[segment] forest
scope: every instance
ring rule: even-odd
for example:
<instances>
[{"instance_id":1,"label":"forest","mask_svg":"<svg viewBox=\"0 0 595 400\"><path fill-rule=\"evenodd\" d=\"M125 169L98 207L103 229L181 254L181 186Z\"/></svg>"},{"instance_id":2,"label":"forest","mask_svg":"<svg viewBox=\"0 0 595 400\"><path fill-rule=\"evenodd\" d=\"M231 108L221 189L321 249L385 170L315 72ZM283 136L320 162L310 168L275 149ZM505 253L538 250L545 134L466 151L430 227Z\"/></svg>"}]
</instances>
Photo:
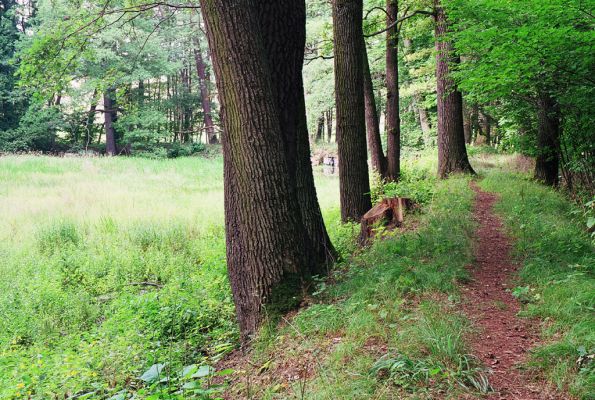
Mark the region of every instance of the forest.
<instances>
[{"instance_id":1,"label":"forest","mask_svg":"<svg viewBox=\"0 0 595 400\"><path fill-rule=\"evenodd\" d=\"M594 400L595 396L595 1L589 0L0 0L0 399L178 400L191 399L439 399Z\"/></svg>"}]
</instances>

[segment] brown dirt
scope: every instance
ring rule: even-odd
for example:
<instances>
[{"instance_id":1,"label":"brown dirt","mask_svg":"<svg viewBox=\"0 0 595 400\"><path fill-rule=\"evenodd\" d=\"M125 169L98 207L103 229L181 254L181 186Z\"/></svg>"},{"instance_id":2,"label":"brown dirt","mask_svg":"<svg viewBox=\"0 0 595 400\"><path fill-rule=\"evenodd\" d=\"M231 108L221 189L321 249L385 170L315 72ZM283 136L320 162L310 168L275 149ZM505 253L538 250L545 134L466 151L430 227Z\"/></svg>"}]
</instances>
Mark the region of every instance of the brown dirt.
<instances>
[{"instance_id":1,"label":"brown dirt","mask_svg":"<svg viewBox=\"0 0 595 400\"><path fill-rule=\"evenodd\" d=\"M489 380L494 391L487 398L493 400L499 399L530 400L567 399L567 396L561 396L544 383L519 368L523 362L527 361L528 350L537 344L539 337L536 328L538 324L530 319L517 317L520 307L519 303L509 292L515 285L511 281L518 266L511 259L511 241L504 232L500 219L494 214L493 206L497 199L496 195L484 192L473 182L471 186L476 193L474 212L474 216L479 226L476 233L475 264L472 268L472 281L463 287L464 295L464 310L479 331L471 340L471 345L475 353L492 372Z\"/></svg>"}]
</instances>

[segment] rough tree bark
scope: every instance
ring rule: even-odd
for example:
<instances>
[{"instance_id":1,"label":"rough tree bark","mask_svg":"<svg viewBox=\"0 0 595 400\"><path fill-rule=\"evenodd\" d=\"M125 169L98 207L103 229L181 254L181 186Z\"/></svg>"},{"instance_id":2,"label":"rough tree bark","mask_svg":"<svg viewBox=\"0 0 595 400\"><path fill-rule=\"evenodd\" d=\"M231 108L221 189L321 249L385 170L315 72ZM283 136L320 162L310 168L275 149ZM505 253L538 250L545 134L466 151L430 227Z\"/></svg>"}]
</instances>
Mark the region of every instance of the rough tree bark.
<instances>
[{"instance_id":1,"label":"rough tree bark","mask_svg":"<svg viewBox=\"0 0 595 400\"><path fill-rule=\"evenodd\" d=\"M386 117L387 139L387 158L388 162L387 175L388 180L395 181L399 179L400 171L400 120L399 109L400 105L399 92L398 65L398 29L396 25L386 31L386 78L387 94ZM387 18L387 25L393 24L398 18L398 0L387 0L386 4Z\"/></svg>"},{"instance_id":2,"label":"rough tree bark","mask_svg":"<svg viewBox=\"0 0 595 400\"><path fill-rule=\"evenodd\" d=\"M104 117L104 125L106 140L106 154L109 156L115 156L117 152L115 136L115 130L113 124L115 119L114 117L115 111L114 109L115 105L113 99L114 91L110 89L105 92L103 97Z\"/></svg>"},{"instance_id":3,"label":"rough tree bark","mask_svg":"<svg viewBox=\"0 0 595 400\"><path fill-rule=\"evenodd\" d=\"M534 175L536 179L541 181L550 186L557 186L559 182L560 140L559 135L560 125L559 116L555 100L547 92L541 92L537 100L538 109L537 154Z\"/></svg>"},{"instance_id":4,"label":"rough tree bark","mask_svg":"<svg viewBox=\"0 0 595 400\"><path fill-rule=\"evenodd\" d=\"M302 277L309 268L305 230L300 218L300 209L292 187L289 163L286 156L286 137L283 132L271 76L272 72L268 62L260 22L257 14L258 4L257 0L200 0L205 20L221 102L224 131L223 139L225 198L225 215L228 271L242 337L245 341L256 332L262 320L266 304L278 305L282 299L291 299L300 289Z\"/></svg>"},{"instance_id":5,"label":"rough tree bark","mask_svg":"<svg viewBox=\"0 0 595 400\"><path fill-rule=\"evenodd\" d=\"M363 10L362 0L335 0L332 7L335 53L334 61L335 75L336 117L336 129L338 140L341 216L343 221L358 221L371 207L370 190L367 159L363 82L363 49L362 42L363 30L362 26Z\"/></svg>"},{"instance_id":6,"label":"rough tree bark","mask_svg":"<svg viewBox=\"0 0 595 400\"><path fill-rule=\"evenodd\" d=\"M308 254L312 262L310 272L314 275L328 274L328 269L336 259L336 253L328 236L319 205L314 181L311 161L302 72L306 37L306 5L304 0L258 0L259 23L262 29L266 51L271 73L270 77L276 97L277 105L284 136L285 150L291 181L295 185L292 189L298 202L304 227L307 235L306 241Z\"/></svg>"},{"instance_id":7,"label":"rough tree bark","mask_svg":"<svg viewBox=\"0 0 595 400\"><path fill-rule=\"evenodd\" d=\"M462 93L458 91L455 83L449 75L449 62L459 62L458 58L452 55L453 49L452 43L444 38L448 30L446 15L442 6L440 0L434 0L435 10L436 64L437 89L438 133L438 174L442 179L453 173L474 173L468 159L465 143L463 120Z\"/></svg>"},{"instance_id":8,"label":"rough tree bark","mask_svg":"<svg viewBox=\"0 0 595 400\"><path fill-rule=\"evenodd\" d=\"M380 131L379 119L376 104L372 79L369 64L365 42L362 36L364 54L363 55L364 85L365 116L367 131L367 136L368 148L371 155L372 167L382 178L386 178L387 166L387 160L383 152Z\"/></svg>"}]
</instances>

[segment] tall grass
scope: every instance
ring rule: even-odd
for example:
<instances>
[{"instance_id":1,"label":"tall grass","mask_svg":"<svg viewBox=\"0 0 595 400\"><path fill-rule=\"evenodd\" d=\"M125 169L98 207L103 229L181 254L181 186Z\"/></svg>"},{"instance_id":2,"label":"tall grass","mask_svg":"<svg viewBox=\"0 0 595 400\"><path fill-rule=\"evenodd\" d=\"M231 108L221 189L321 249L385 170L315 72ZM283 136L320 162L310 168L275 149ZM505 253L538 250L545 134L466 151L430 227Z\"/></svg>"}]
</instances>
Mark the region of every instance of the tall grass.
<instances>
[{"instance_id":1,"label":"tall grass","mask_svg":"<svg viewBox=\"0 0 595 400\"><path fill-rule=\"evenodd\" d=\"M0 398L23 397L41 399L87 394L86 398L104 398L138 388L138 377L154 363L167 364L163 372L175 371L186 365L210 363L237 343L237 329L225 268L222 167L222 159L187 158L156 160L124 158L71 159L19 156L0 158L0 277ZM319 197L330 228L337 227L337 177L318 176ZM137 398L149 396L138 391Z\"/></svg>"}]
</instances>

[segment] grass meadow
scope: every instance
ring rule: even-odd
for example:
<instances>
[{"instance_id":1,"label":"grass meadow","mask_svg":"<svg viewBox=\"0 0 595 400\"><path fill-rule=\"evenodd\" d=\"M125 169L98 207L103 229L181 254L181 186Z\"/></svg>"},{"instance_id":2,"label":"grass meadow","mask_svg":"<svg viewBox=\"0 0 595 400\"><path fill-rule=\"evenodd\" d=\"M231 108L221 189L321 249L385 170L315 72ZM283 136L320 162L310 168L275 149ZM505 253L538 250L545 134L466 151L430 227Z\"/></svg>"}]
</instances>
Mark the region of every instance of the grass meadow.
<instances>
[{"instance_id":1,"label":"grass meadow","mask_svg":"<svg viewBox=\"0 0 595 400\"><path fill-rule=\"evenodd\" d=\"M152 160L136 158L59 158L24 156L0 156L0 399L216 399L221 390L211 381L211 366L238 344L238 334L225 267L222 167L221 156ZM476 223L472 217L473 194L466 176L439 181L435 178L436 154L411 155L404 163L401 183L374 186L372 196L410 196L422 206L410 219L411 229L387 236L365 249L355 249L356 224L340 225L338 177L315 171L319 199L331 238L343 257L329 281L318 281L308 301L312 304L281 325L266 325L253 347L250 364L233 373L235 384L227 390L238 398L289 399L373 399L470 398L489 391L489 373L470 352L467 339L475 330L460 310L460 288L469 278ZM497 210L515 243L517 261L522 265L513 294L524 303L521 317L534 317L541 328L544 344L533 350L525 367L548 378L553 385L580 399L592 399L595 373L592 357L595 340L592 313L595 302L593 242L586 231L581 211L560 193L531 181L523 158L469 148L483 189L500 194ZM307 379L280 380L287 365L307 372Z\"/></svg>"},{"instance_id":2,"label":"grass meadow","mask_svg":"<svg viewBox=\"0 0 595 400\"><path fill-rule=\"evenodd\" d=\"M0 369L0 398L48 398L86 394L102 398L141 374L148 367L157 363L167 364L173 369L186 365L212 363L220 355L237 344L233 305L225 272L222 165L222 158L182 158L171 160L154 160L130 158L62 158L27 156L0 157ZM317 173L318 194L329 226L338 226L338 178Z\"/></svg>"}]
</instances>

